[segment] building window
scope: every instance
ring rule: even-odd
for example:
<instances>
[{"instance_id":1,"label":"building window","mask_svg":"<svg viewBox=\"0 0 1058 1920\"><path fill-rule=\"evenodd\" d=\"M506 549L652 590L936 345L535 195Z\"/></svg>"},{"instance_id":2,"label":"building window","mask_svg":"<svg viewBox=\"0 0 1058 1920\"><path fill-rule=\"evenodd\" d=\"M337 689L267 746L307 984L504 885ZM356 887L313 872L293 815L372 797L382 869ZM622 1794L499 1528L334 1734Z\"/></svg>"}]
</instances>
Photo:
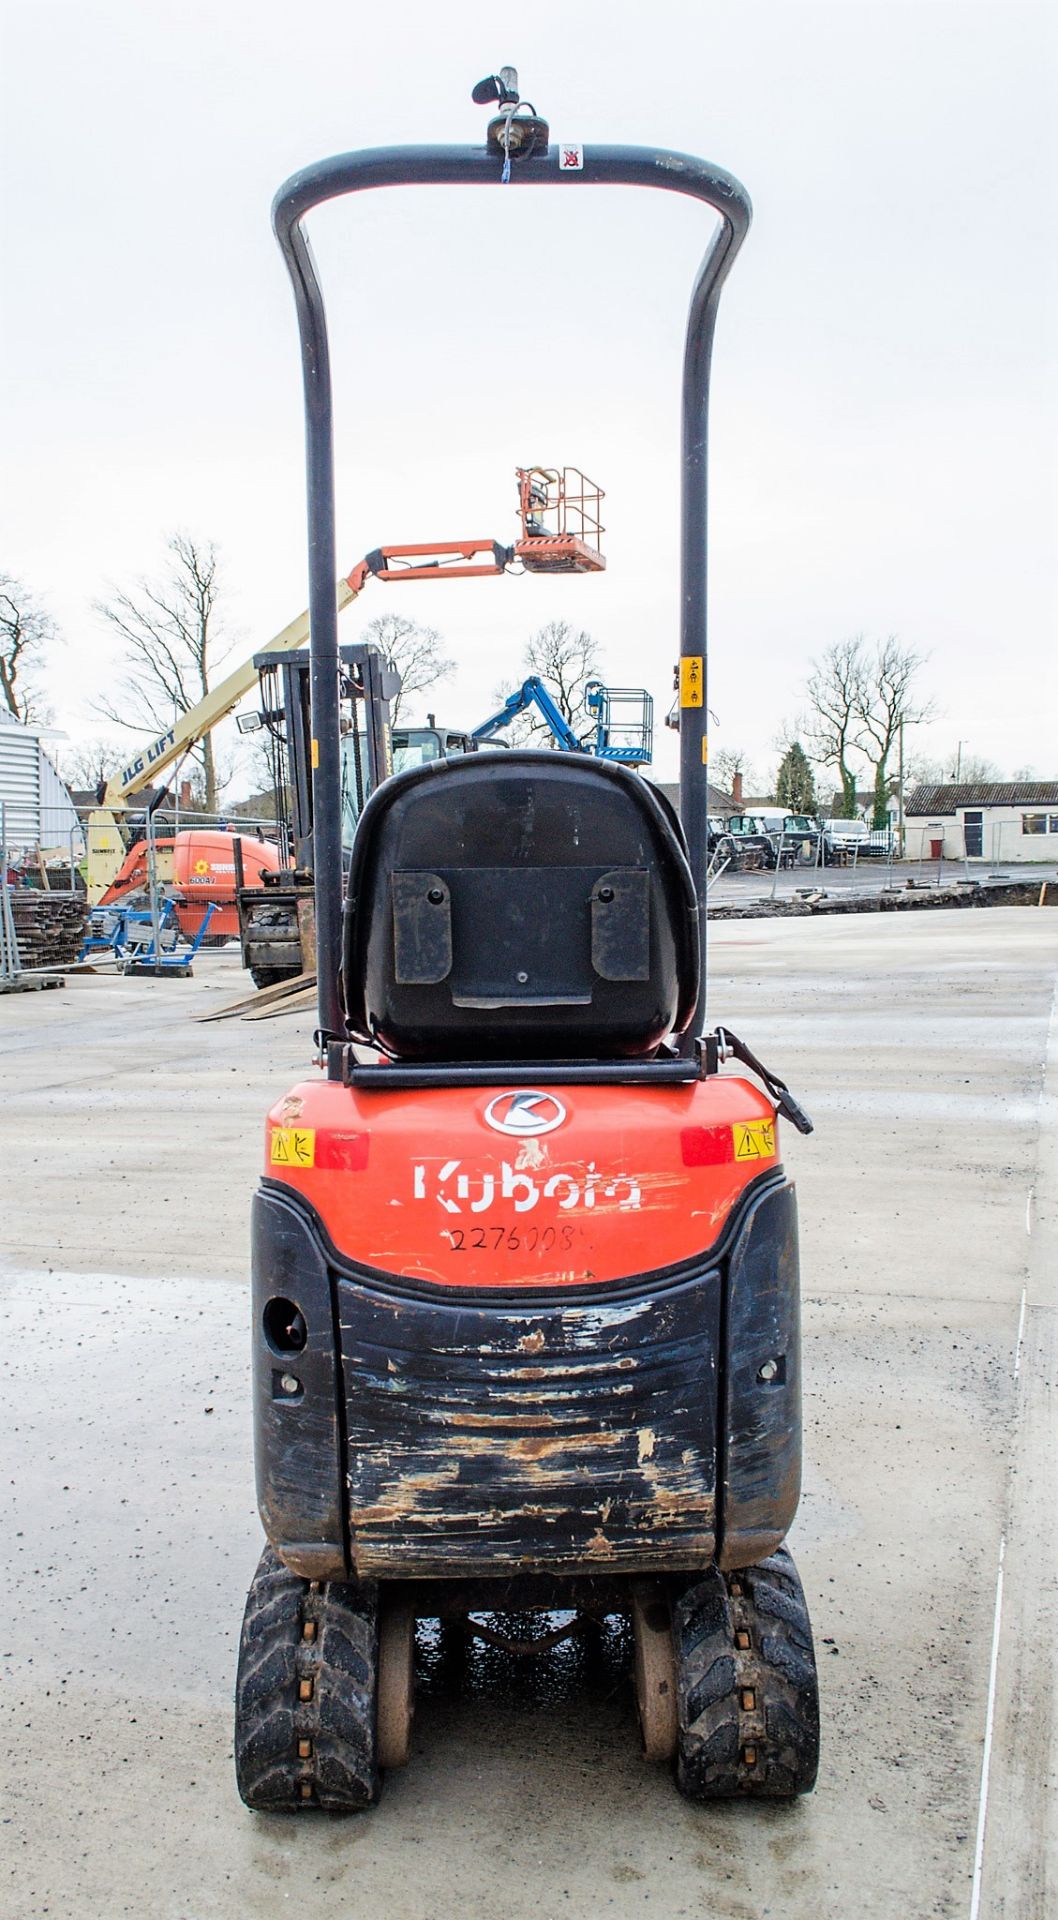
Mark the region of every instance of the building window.
<instances>
[{"instance_id":1,"label":"building window","mask_svg":"<svg viewBox=\"0 0 1058 1920\"><path fill-rule=\"evenodd\" d=\"M1053 814L1049 816L1049 832L1053 834L1058 834L1058 815Z\"/></svg>"},{"instance_id":2,"label":"building window","mask_svg":"<svg viewBox=\"0 0 1058 1920\"><path fill-rule=\"evenodd\" d=\"M1043 813L1022 814L1022 835L1045 835L1048 830L1048 816Z\"/></svg>"}]
</instances>

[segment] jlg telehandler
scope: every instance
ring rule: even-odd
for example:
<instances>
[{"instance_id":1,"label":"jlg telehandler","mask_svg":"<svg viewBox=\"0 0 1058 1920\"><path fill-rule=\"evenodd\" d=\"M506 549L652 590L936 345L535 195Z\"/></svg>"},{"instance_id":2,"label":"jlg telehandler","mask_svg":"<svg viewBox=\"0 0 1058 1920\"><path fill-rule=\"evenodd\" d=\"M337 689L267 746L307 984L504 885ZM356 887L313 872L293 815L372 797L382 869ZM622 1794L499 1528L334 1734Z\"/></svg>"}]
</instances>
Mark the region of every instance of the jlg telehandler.
<instances>
[{"instance_id":1,"label":"jlg telehandler","mask_svg":"<svg viewBox=\"0 0 1058 1920\"><path fill-rule=\"evenodd\" d=\"M732 176L691 156L658 148L554 145L508 69L474 91L498 105L484 146L395 148L351 153L310 166L279 190L273 219L296 295L306 394L320 1075L296 1085L269 1113L253 1225L253 1334L258 1501L268 1543L250 1591L239 1653L235 1753L239 1792L257 1810L360 1809L377 1800L383 1772L408 1756L416 1619L528 1612L630 1616L643 1744L691 1799L797 1796L815 1783L819 1709L812 1639L800 1582L783 1542L797 1509L802 1445L796 1202L780 1158L777 1114L811 1130L790 1092L727 1032L705 1033L706 769L706 428L710 351L719 291L750 223L749 199ZM625 185L687 194L720 216L692 289L683 384L679 821L634 772L584 755L522 750L438 760L385 781L364 807L342 896L331 392L323 299L301 222L320 203L367 188L471 184L491 192ZM719 1070L734 1055L756 1080Z\"/></svg>"}]
</instances>

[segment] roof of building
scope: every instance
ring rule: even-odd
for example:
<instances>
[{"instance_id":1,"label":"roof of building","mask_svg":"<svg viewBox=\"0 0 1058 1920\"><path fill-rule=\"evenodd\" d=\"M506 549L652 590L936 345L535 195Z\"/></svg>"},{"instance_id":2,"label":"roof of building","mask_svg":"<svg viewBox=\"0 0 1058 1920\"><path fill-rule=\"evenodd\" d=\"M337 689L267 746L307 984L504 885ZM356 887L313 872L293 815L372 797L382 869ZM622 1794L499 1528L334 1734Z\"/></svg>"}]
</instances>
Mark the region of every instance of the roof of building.
<instances>
[{"instance_id":1,"label":"roof of building","mask_svg":"<svg viewBox=\"0 0 1058 1920\"><path fill-rule=\"evenodd\" d=\"M733 812L734 804L731 795L708 783L708 810L718 814ZM679 808L679 782L669 783L654 781L652 783L662 792L674 807Z\"/></svg>"},{"instance_id":2,"label":"roof of building","mask_svg":"<svg viewBox=\"0 0 1058 1920\"><path fill-rule=\"evenodd\" d=\"M1014 806L1058 806L1058 782L982 782L942 785L926 785L916 788L906 802L905 815L912 816L953 813L963 807Z\"/></svg>"}]
</instances>

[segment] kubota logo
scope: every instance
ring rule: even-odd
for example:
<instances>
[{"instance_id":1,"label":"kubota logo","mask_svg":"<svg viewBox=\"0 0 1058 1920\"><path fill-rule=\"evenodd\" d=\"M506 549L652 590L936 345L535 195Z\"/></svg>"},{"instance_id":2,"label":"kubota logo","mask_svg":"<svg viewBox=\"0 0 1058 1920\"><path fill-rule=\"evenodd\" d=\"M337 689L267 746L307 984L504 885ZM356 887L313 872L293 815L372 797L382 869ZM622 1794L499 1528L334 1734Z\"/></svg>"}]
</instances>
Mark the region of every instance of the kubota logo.
<instances>
[{"instance_id":1,"label":"kubota logo","mask_svg":"<svg viewBox=\"0 0 1058 1920\"><path fill-rule=\"evenodd\" d=\"M491 1128L506 1135L522 1138L537 1136L549 1133L561 1125L567 1116L566 1108L554 1095L536 1090L520 1090L513 1092L505 1092L493 1098L485 1109L484 1119Z\"/></svg>"},{"instance_id":2,"label":"kubota logo","mask_svg":"<svg viewBox=\"0 0 1058 1920\"><path fill-rule=\"evenodd\" d=\"M516 1214L532 1212L542 1201L554 1201L562 1212L599 1209L605 1211L608 1200L620 1211L639 1210L642 1203L640 1184L633 1175L620 1175L608 1180L591 1162L571 1172L561 1171L544 1178L502 1161L498 1172L465 1169L460 1159L451 1159L436 1169L424 1163L413 1164L413 1198L418 1201L435 1201L447 1214L485 1214L497 1203L511 1203Z\"/></svg>"}]
</instances>

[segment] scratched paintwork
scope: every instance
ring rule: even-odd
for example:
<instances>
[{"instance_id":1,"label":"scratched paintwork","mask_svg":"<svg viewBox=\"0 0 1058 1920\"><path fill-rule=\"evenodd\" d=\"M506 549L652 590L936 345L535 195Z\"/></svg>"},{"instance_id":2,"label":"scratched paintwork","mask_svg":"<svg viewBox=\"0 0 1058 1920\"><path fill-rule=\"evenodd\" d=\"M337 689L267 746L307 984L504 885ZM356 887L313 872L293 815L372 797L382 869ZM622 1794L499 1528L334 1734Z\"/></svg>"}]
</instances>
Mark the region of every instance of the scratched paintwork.
<instances>
[{"instance_id":1,"label":"scratched paintwork","mask_svg":"<svg viewBox=\"0 0 1058 1920\"><path fill-rule=\"evenodd\" d=\"M755 1178L779 1162L774 1110L759 1088L732 1074L681 1086L638 1088L634 1102L614 1095L614 1088L584 1086L555 1088L566 1117L547 1136L515 1138L494 1130L486 1118L496 1090L463 1088L425 1090L415 1094L413 1127L406 1095L356 1089L325 1080L298 1085L268 1115L265 1172L307 1200L323 1220L333 1245L351 1261L403 1278L453 1288L600 1286L701 1256L723 1233L733 1208ZM274 1132L291 1126L294 1107L297 1126L315 1142L313 1164L278 1164L271 1146ZM734 1128L763 1139L762 1122L772 1123L766 1150L742 1160L735 1155ZM696 1157L693 1141L712 1143L706 1157Z\"/></svg>"},{"instance_id":2,"label":"scratched paintwork","mask_svg":"<svg viewBox=\"0 0 1058 1920\"><path fill-rule=\"evenodd\" d=\"M390 1288L368 1272L334 1264L308 1208L277 1186L262 1189L255 1204L254 1275L258 1490L265 1531L289 1564L308 1577L335 1577L343 1570L381 1579L492 1578L534 1573L623 1577L648 1569L677 1571L705 1566L721 1548L723 1564L744 1564L748 1545L764 1553L785 1532L796 1506L799 1439L795 1220L791 1190L776 1176L752 1197L738 1235L722 1256L668 1283L646 1276L623 1297L458 1296L441 1289ZM278 1290L304 1313L308 1335L304 1350L285 1363L301 1388L296 1398L276 1390L282 1363L260 1331L265 1302ZM758 1369L782 1347L784 1382L762 1386ZM721 1316L726 1296L730 1365L719 1367Z\"/></svg>"},{"instance_id":3,"label":"scratched paintwork","mask_svg":"<svg viewBox=\"0 0 1058 1920\"><path fill-rule=\"evenodd\" d=\"M383 1300L365 1284L339 1280L339 1317L347 1397L350 1532L355 1566L363 1576L432 1577L461 1564L469 1574L549 1568L631 1570L650 1564L698 1565L712 1556L714 1530L716 1370L720 1277L715 1270L655 1297L591 1306L554 1307Z\"/></svg>"}]
</instances>

